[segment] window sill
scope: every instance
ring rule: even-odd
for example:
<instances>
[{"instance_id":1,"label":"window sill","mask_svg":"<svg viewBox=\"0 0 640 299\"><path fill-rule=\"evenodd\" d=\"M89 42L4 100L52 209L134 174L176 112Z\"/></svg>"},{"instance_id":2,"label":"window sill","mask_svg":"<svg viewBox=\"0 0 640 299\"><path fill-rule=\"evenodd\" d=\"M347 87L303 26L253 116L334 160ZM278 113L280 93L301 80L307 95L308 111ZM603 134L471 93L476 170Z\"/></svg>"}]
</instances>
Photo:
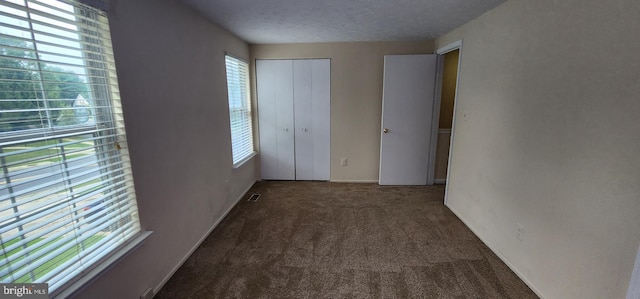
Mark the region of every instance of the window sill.
<instances>
[{"instance_id":1,"label":"window sill","mask_svg":"<svg viewBox=\"0 0 640 299\"><path fill-rule=\"evenodd\" d=\"M254 151L249 155L243 159L238 162L234 164L233 165L233 169L237 169L244 165L247 162L257 155L257 152Z\"/></svg>"},{"instance_id":2,"label":"window sill","mask_svg":"<svg viewBox=\"0 0 640 299\"><path fill-rule=\"evenodd\" d=\"M127 243L122 246L119 250L117 250L94 268L74 282L67 286L56 291L52 292L52 298L68 298L73 296L84 289L92 282L99 277L122 259L127 256L140 246L154 231L141 231Z\"/></svg>"}]
</instances>

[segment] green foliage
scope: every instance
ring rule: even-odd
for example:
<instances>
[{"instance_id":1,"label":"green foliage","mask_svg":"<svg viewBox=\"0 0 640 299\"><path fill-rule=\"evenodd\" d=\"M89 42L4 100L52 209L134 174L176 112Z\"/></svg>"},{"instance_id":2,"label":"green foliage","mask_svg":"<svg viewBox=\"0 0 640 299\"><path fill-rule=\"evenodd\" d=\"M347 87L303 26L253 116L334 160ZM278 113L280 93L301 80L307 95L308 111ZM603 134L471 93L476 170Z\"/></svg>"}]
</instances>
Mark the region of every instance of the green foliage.
<instances>
[{"instance_id":1,"label":"green foliage","mask_svg":"<svg viewBox=\"0 0 640 299\"><path fill-rule=\"evenodd\" d=\"M32 61L35 57L35 53L32 49L32 45L24 41L10 38L2 37L0 41L0 101L0 132L13 131L32 128L47 127L46 120L48 116L53 125L72 125L76 123L73 114L73 110L54 110L58 108L71 108L74 100L79 94L88 99L89 89L88 84L78 75L62 68ZM48 115L43 111L25 111L15 112L15 110L29 110L42 109L46 107L53 108Z\"/></svg>"},{"instance_id":2,"label":"green foliage","mask_svg":"<svg viewBox=\"0 0 640 299\"><path fill-rule=\"evenodd\" d=\"M33 277L29 274L27 274L19 278L15 278L13 282L20 283L29 283L45 275L52 270L78 255L87 248L89 248L105 237L104 235L93 235L77 245L70 248L58 255L47 261L32 271ZM38 238L27 243L27 247L32 249L31 253L36 253L42 250L51 250L48 246L60 241L62 238L58 237L58 238L49 239L45 238ZM0 257L4 261L13 256L22 254L24 250L21 246L10 251L1 253ZM3 248L7 248L21 240L17 238L14 238L2 244ZM1 267L0 270L4 270L13 263L19 262L26 257L24 255L16 258L10 263ZM4 281L12 278L10 274L6 274L0 278ZM66 243L71 243L74 241L70 241Z\"/></svg>"}]
</instances>

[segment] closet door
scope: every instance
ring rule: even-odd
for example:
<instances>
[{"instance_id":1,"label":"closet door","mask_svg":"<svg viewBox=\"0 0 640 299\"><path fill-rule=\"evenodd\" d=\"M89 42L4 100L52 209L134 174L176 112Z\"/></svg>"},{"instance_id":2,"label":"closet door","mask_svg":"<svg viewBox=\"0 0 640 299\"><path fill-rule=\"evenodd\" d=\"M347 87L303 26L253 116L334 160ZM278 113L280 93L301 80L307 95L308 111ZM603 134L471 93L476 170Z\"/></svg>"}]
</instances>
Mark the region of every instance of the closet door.
<instances>
[{"instance_id":1,"label":"closet door","mask_svg":"<svg viewBox=\"0 0 640 299\"><path fill-rule=\"evenodd\" d=\"M260 154L262 174L262 179L287 180L295 180L294 133L295 135L293 102L293 64L291 60L256 60L256 67L258 112L259 116Z\"/></svg>"},{"instance_id":2,"label":"closet door","mask_svg":"<svg viewBox=\"0 0 640 299\"><path fill-rule=\"evenodd\" d=\"M295 128L295 158L296 180L330 180L330 59L314 59L312 60L294 60L293 65Z\"/></svg>"}]
</instances>

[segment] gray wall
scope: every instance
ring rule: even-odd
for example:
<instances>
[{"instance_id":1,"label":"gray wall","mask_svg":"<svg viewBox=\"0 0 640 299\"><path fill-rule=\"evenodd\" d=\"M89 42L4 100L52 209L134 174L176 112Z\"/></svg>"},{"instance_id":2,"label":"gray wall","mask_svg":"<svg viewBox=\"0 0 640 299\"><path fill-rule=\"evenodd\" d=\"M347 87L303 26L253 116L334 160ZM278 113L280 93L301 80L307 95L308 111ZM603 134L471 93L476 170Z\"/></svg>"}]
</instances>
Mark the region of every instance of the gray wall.
<instances>
[{"instance_id":1,"label":"gray wall","mask_svg":"<svg viewBox=\"0 0 640 299\"><path fill-rule=\"evenodd\" d=\"M163 282L242 194L248 188L255 182L255 161L251 160L239 169L232 169L232 163L224 55L225 50L248 59L249 49L247 44L209 22L185 6L175 1L137 0L133 1L112 1L110 20L116 62L142 226L144 230L151 230L155 233L140 247L79 294L79 298L137 298L148 287L156 287Z\"/></svg>"},{"instance_id":2,"label":"gray wall","mask_svg":"<svg viewBox=\"0 0 640 299\"><path fill-rule=\"evenodd\" d=\"M450 177L448 189L448 206L464 221L532 287L545 298L624 298L640 241L640 61L640 2L633 0L598 1L594 0L511 0L484 15L437 40L437 48L463 38L463 45ZM518 239L518 226L523 227Z\"/></svg>"}]
</instances>

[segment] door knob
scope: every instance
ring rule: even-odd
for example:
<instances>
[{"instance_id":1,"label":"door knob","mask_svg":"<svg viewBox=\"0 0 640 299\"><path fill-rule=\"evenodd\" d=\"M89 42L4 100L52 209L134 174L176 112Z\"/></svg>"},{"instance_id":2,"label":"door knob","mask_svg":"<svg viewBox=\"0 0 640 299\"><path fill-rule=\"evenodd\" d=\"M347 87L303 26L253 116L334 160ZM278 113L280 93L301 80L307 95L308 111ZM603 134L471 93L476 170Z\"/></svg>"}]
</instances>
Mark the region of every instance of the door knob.
<instances>
[{"instance_id":1,"label":"door knob","mask_svg":"<svg viewBox=\"0 0 640 299\"><path fill-rule=\"evenodd\" d=\"M389 131L386 127L383 131L384 133L388 133Z\"/></svg>"}]
</instances>

